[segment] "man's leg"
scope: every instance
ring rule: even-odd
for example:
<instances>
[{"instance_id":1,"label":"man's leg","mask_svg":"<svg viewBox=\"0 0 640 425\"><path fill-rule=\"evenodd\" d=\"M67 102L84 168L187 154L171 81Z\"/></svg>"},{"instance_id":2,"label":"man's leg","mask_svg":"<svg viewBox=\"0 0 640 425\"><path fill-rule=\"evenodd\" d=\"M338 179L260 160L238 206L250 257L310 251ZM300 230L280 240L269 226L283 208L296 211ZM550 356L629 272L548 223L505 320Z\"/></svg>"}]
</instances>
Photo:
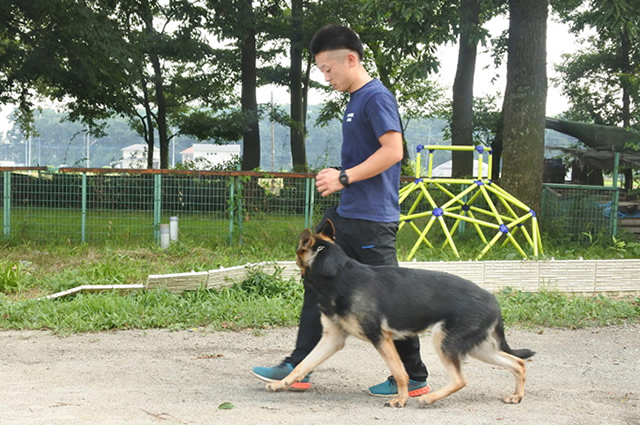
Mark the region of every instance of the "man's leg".
<instances>
[{"instance_id":1,"label":"man's leg","mask_svg":"<svg viewBox=\"0 0 640 425\"><path fill-rule=\"evenodd\" d=\"M378 223L361 220L346 219L338 216L332 218L341 231L336 233L337 237L336 241L349 256L364 264L373 265L398 265L397 254L395 247L397 227L397 223ZM410 379L410 396L424 395L428 390L426 383L428 371L421 358L420 351L420 341L418 337L413 337L405 340L393 341ZM375 395L393 395L396 393L385 394L390 391L394 391L394 382L387 381L369 389Z\"/></svg>"},{"instance_id":2,"label":"man's leg","mask_svg":"<svg viewBox=\"0 0 640 425\"><path fill-rule=\"evenodd\" d=\"M294 350L281 364L271 367L256 367L252 369L254 375L263 380L270 382L283 379L312 351L319 341L322 335L322 325L320 319L320 313L315 293L311 290L307 290L307 286L305 284L303 303L299 321L298 333ZM290 388L297 389L308 389L310 386L308 375L303 381L293 384ZM333 218L335 212L335 208L331 208L326 211L323 219L319 224L327 217Z\"/></svg>"},{"instance_id":3,"label":"man's leg","mask_svg":"<svg viewBox=\"0 0 640 425\"><path fill-rule=\"evenodd\" d=\"M284 360L296 367L312 350L316 346L322 335L322 327L320 319L320 313L317 302L317 299L313 291L305 289L303 305L301 311L298 331L295 348L291 355Z\"/></svg>"}]
</instances>

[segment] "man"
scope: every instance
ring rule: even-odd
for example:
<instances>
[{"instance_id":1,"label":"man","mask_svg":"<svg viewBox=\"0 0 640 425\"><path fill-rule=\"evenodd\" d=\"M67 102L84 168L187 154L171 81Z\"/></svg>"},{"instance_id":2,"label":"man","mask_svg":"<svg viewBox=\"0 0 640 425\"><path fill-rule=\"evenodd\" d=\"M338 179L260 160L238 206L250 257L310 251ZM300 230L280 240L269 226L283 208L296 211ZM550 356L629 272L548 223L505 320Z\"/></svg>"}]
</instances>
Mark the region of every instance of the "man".
<instances>
[{"instance_id":1,"label":"man","mask_svg":"<svg viewBox=\"0 0 640 425\"><path fill-rule=\"evenodd\" d=\"M403 156L402 129L396 100L380 81L369 76L362 64L364 48L357 34L347 27L329 25L320 29L311 40L310 48L317 66L333 89L351 94L344 114L342 128L343 137L341 170L330 168L324 169L317 174L316 185L318 192L324 197L341 190L339 207L326 211L325 218L331 218L336 228L336 241L350 257L368 265L398 265L395 244L399 218L398 194L400 177L400 162ZM321 338L322 330L319 311L313 290L305 290L295 351L276 367L256 367L252 371L258 378L270 382L283 379L307 356ZM426 393L430 390L426 382L428 372L420 357L419 339L415 337L395 343L409 377L409 395L415 397ZM392 376L385 381L368 389L373 396L391 397L397 395L397 386ZM292 389L305 390L311 386L308 375L303 381L292 385Z\"/></svg>"}]
</instances>

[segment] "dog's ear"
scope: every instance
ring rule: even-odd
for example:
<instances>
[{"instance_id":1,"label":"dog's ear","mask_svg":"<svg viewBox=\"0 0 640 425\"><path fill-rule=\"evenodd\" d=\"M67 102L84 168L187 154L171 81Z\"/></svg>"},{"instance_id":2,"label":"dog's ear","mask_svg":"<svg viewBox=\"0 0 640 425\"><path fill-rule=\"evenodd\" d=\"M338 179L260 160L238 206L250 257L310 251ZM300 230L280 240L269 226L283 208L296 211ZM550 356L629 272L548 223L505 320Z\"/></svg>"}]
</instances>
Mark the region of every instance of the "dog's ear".
<instances>
[{"instance_id":1,"label":"dog's ear","mask_svg":"<svg viewBox=\"0 0 640 425\"><path fill-rule=\"evenodd\" d=\"M322 224L319 233L320 234L328 239L332 241L335 240L335 227L331 219L326 219Z\"/></svg>"},{"instance_id":2,"label":"dog's ear","mask_svg":"<svg viewBox=\"0 0 640 425\"><path fill-rule=\"evenodd\" d=\"M307 228L301 234L299 238L299 243L298 247L304 249L309 249L313 244L314 243L311 230Z\"/></svg>"}]
</instances>

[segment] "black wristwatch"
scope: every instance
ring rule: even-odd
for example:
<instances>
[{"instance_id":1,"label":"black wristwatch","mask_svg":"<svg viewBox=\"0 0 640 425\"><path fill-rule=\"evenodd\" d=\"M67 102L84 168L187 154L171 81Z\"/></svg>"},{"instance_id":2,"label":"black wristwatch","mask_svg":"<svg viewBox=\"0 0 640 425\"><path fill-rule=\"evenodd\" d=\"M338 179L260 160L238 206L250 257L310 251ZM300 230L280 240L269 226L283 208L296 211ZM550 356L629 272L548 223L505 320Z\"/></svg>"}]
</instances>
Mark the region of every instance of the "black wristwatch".
<instances>
[{"instance_id":1,"label":"black wristwatch","mask_svg":"<svg viewBox=\"0 0 640 425\"><path fill-rule=\"evenodd\" d=\"M349 179L344 169L340 170L339 179L340 182L345 188L350 186Z\"/></svg>"}]
</instances>

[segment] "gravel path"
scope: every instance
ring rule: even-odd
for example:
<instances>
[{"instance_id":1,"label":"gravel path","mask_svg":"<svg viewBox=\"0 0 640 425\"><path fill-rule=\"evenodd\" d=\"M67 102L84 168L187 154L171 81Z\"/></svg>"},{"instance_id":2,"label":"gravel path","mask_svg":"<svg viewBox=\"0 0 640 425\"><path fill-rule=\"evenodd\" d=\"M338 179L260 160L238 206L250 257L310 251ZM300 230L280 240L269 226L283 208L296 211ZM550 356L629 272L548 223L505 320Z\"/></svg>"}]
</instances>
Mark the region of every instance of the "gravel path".
<instances>
[{"instance_id":1,"label":"gravel path","mask_svg":"<svg viewBox=\"0 0 640 425\"><path fill-rule=\"evenodd\" d=\"M348 339L346 347L319 367L312 376L313 388L307 392L270 393L248 372L252 366L276 364L290 351L295 339L296 329L277 329L255 332L170 331L166 330L124 331L74 335L65 337L37 331L0 331L0 425L204 424L359 424L505 424L532 425L549 424L640 425L640 325L626 326L576 330L547 329L537 332L508 328L507 337L513 348L531 348L538 353L528 363L528 378L524 401L518 405L504 405L500 399L513 390L513 379L508 372L471 359L464 366L469 386L435 405L422 408L412 399L404 409L385 408L383 399L368 396L364 389L389 375L385 365L372 347L354 338ZM445 373L434 354L428 335L424 335L422 353L431 374L429 382L433 388L445 385Z\"/></svg>"}]
</instances>

